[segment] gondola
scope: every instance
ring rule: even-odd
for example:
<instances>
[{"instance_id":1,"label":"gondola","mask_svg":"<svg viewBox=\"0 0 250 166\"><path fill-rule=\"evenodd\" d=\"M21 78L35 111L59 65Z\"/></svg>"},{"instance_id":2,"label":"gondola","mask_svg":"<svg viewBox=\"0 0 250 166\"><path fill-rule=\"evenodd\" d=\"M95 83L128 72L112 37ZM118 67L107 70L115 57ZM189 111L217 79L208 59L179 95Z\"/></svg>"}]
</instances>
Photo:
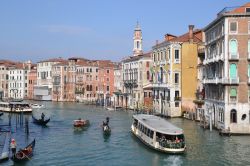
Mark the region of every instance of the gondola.
<instances>
[{"instance_id":1,"label":"gondola","mask_svg":"<svg viewBox=\"0 0 250 166\"><path fill-rule=\"evenodd\" d=\"M33 116L32 115L33 121L34 123L45 126L50 120L50 118L46 120L38 119L37 119Z\"/></svg>"},{"instance_id":2,"label":"gondola","mask_svg":"<svg viewBox=\"0 0 250 166\"><path fill-rule=\"evenodd\" d=\"M0 115L1 117L3 114L3 112L1 112Z\"/></svg>"},{"instance_id":3,"label":"gondola","mask_svg":"<svg viewBox=\"0 0 250 166\"><path fill-rule=\"evenodd\" d=\"M33 153L35 145L35 138L30 144L23 149L19 150L11 159L15 162L20 162L30 160L30 159L33 155Z\"/></svg>"},{"instance_id":4,"label":"gondola","mask_svg":"<svg viewBox=\"0 0 250 166\"><path fill-rule=\"evenodd\" d=\"M111 134L111 130L109 126L108 125L104 125L103 128L103 134L106 135L110 135Z\"/></svg>"}]
</instances>

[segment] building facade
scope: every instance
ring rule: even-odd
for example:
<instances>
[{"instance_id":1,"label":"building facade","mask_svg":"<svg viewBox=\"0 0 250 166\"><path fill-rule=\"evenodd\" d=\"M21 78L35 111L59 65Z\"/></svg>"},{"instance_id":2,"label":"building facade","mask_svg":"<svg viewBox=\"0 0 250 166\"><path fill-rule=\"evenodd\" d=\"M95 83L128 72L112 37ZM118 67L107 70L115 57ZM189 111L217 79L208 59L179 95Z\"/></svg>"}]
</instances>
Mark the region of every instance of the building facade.
<instances>
[{"instance_id":1,"label":"building facade","mask_svg":"<svg viewBox=\"0 0 250 166\"><path fill-rule=\"evenodd\" d=\"M54 59L50 59L38 62L37 65L37 84L38 85L34 86L34 99L37 100L48 100L46 101L52 100L52 85L53 87L52 78L52 66L55 64L66 61L60 58L56 58Z\"/></svg>"},{"instance_id":2,"label":"building facade","mask_svg":"<svg viewBox=\"0 0 250 166\"><path fill-rule=\"evenodd\" d=\"M31 99L30 100L34 99L34 87L37 83L37 70L36 65L32 65L30 71L28 73L28 94L27 99Z\"/></svg>"},{"instance_id":3,"label":"building facade","mask_svg":"<svg viewBox=\"0 0 250 166\"><path fill-rule=\"evenodd\" d=\"M234 133L250 133L250 117L249 98L250 90L249 86L250 68L249 60L250 40L250 2L242 6L234 8L226 8L217 14L217 18L214 20L204 29L206 42L205 45L206 50L204 63L206 72L204 81L205 93L205 116L207 124L223 131Z\"/></svg>"}]
</instances>

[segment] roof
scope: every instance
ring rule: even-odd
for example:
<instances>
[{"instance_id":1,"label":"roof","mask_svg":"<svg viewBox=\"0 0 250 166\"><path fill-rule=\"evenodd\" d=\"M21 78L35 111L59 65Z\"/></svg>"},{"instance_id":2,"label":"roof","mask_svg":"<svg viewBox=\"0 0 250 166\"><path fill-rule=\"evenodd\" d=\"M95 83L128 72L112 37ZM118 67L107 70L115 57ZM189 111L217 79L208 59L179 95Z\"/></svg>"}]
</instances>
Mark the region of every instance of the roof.
<instances>
[{"instance_id":1,"label":"roof","mask_svg":"<svg viewBox=\"0 0 250 166\"><path fill-rule=\"evenodd\" d=\"M209 29L209 28L221 20L222 18L230 16L248 16L248 17L250 16L250 12L246 12L246 8L250 8L250 2L247 3L241 6L233 7L226 7L217 14L217 18L215 19L210 23L203 29L205 31Z\"/></svg>"},{"instance_id":2,"label":"roof","mask_svg":"<svg viewBox=\"0 0 250 166\"><path fill-rule=\"evenodd\" d=\"M123 60L121 61L124 63L129 62L136 61L145 57L151 57L151 52L149 52L136 56L130 56L126 58Z\"/></svg>"},{"instance_id":3,"label":"roof","mask_svg":"<svg viewBox=\"0 0 250 166\"><path fill-rule=\"evenodd\" d=\"M157 131L164 134L168 134L172 135L183 134L183 130L181 128L177 127L171 123L164 119L160 117L154 115L140 114L136 114L138 115L133 115L133 118L136 119L148 128L152 129L153 130Z\"/></svg>"},{"instance_id":4,"label":"roof","mask_svg":"<svg viewBox=\"0 0 250 166\"><path fill-rule=\"evenodd\" d=\"M177 37L170 40L168 41L173 42L188 42L190 40L189 36L189 32L186 33L182 35ZM196 29L195 31L194 29L193 36L193 41L196 42L202 42L202 34L201 36L202 31L198 29Z\"/></svg>"},{"instance_id":5,"label":"roof","mask_svg":"<svg viewBox=\"0 0 250 166\"><path fill-rule=\"evenodd\" d=\"M50 62L64 62L65 60L61 58L53 58L45 60L43 60L36 63Z\"/></svg>"}]
</instances>

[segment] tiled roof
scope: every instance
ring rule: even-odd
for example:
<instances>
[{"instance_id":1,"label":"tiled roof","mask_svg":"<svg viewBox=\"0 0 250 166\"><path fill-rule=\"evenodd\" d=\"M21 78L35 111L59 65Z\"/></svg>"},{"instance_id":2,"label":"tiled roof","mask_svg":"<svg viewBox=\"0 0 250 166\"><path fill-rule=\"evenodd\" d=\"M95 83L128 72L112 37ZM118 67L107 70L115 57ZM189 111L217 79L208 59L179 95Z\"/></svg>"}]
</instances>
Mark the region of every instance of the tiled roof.
<instances>
[{"instance_id":1,"label":"tiled roof","mask_svg":"<svg viewBox=\"0 0 250 166\"><path fill-rule=\"evenodd\" d=\"M38 62L38 63L49 62L62 62L67 61L61 58L53 58L51 59L43 60Z\"/></svg>"},{"instance_id":2,"label":"tiled roof","mask_svg":"<svg viewBox=\"0 0 250 166\"><path fill-rule=\"evenodd\" d=\"M186 33L178 37L171 39L170 42L188 42L189 40L189 32ZM202 40L202 34L201 36L202 31L200 30L195 30L193 33L193 41L196 42L201 42Z\"/></svg>"},{"instance_id":3,"label":"tiled roof","mask_svg":"<svg viewBox=\"0 0 250 166\"><path fill-rule=\"evenodd\" d=\"M246 7L250 7L250 2L249 2L245 4L232 10L226 13L235 14L242 13L246 13Z\"/></svg>"},{"instance_id":4,"label":"tiled roof","mask_svg":"<svg viewBox=\"0 0 250 166\"><path fill-rule=\"evenodd\" d=\"M149 53L145 53L137 56L131 56L121 61L125 63L128 62L136 61L145 57L151 57L151 52L147 52Z\"/></svg>"}]
</instances>

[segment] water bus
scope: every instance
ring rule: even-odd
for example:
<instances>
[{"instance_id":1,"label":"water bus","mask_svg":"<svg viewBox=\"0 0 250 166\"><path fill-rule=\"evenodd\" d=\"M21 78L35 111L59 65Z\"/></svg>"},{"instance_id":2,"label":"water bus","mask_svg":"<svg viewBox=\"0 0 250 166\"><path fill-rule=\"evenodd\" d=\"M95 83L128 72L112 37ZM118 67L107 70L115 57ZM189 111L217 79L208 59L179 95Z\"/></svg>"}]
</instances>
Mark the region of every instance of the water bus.
<instances>
[{"instance_id":1,"label":"water bus","mask_svg":"<svg viewBox=\"0 0 250 166\"><path fill-rule=\"evenodd\" d=\"M17 113L31 113L32 111L32 109L28 103L22 102L0 102L0 111L4 112Z\"/></svg>"},{"instance_id":2,"label":"water bus","mask_svg":"<svg viewBox=\"0 0 250 166\"><path fill-rule=\"evenodd\" d=\"M183 130L177 127L163 118L154 115L138 114L137 115L133 115L133 123L131 127L131 132L145 144L151 148L166 153L184 153L186 148L185 141Z\"/></svg>"}]
</instances>

